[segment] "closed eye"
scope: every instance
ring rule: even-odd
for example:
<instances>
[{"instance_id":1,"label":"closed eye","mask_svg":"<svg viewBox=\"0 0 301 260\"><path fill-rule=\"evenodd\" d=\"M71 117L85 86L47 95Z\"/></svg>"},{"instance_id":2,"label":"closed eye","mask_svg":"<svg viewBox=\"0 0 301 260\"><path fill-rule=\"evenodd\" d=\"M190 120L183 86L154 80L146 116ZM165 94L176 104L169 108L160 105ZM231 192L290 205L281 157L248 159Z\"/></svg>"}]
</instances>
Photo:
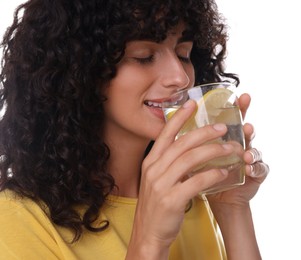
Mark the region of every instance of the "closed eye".
<instances>
[{"instance_id":1,"label":"closed eye","mask_svg":"<svg viewBox=\"0 0 301 260\"><path fill-rule=\"evenodd\" d=\"M134 61L135 59L138 63L142 64L146 64L151 63L154 61L154 55L151 55L147 57L134 57Z\"/></svg>"},{"instance_id":2,"label":"closed eye","mask_svg":"<svg viewBox=\"0 0 301 260\"><path fill-rule=\"evenodd\" d=\"M185 63L190 63L191 62L190 57L178 56L179 60L180 60Z\"/></svg>"}]
</instances>

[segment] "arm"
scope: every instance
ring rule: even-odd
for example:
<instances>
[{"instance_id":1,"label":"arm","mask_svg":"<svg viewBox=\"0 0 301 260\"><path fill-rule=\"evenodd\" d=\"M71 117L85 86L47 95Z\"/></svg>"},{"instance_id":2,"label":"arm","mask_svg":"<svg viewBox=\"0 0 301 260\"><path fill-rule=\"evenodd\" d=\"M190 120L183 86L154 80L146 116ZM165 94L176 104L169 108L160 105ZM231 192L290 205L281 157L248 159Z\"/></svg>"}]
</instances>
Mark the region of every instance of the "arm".
<instances>
[{"instance_id":1,"label":"arm","mask_svg":"<svg viewBox=\"0 0 301 260\"><path fill-rule=\"evenodd\" d=\"M164 243L160 244L160 243L151 244L149 243L145 240L140 238L139 234L135 234L135 232L133 232L129 246L127 252L126 260L128 259L131 260L142 260L140 259L149 260L164 260L168 259L169 253L169 247L170 247L168 243Z\"/></svg>"},{"instance_id":2,"label":"arm","mask_svg":"<svg viewBox=\"0 0 301 260\"><path fill-rule=\"evenodd\" d=\"M257 192L261 183L264 181L269 171L269 169L267 165L261 161L261 156L254 159L251 155L252 149L245 153L244 159L247 165L246 168L246 180L245 184L237 188L218 194L208 197L212 211L220 227L224 239L227 255L230 260L248 259L253 260L261 259L259 250L256 239L251 210L249 202Z\"/></svg>"},{"instance_id":3,"label":"arm","mask_svg":"<svg viewBox=\"0 0 301 260\"><path fill-rule=\"evenodd\" d=\"M261 184L265 179L269 171L268 165L263 162L261 154L258 150L252 148L251 144L254 137L254 130L252 125L246 124L244 128L247 149L244 155L244 159L246 166L246 179L245 184L237 188L217 194L209 196L208 197L212 211L220 227L223 236L227 254L230 260L238 260L242 259L247 260L257 260L261 259L259 249L257 244L250 205L250 201L256 194ZM250 103L250 98L247 94L243 94L239 100L243 116L245 115Z\"/></svg>"},{"instance_id":4,"label":"arm","mask_svg":"<svg viewBox=\"0 0 301 260\"><path fill-rule=\"evenodd\" d=\"M213 210L215 211L215 215L223 236L228 259L232 260L236 259L253 260L260 260L261 258L259 250L256 239L253 223L251 211L249 205L244 205L246 206L242 208L232 207L225 207L223 210L219 209Z\"/></svg>"},{"instance_id":5,"label":"arm","mask_svg":"<svg viewBox=\"0 0 301 260\"><path fill-rule=\"evenodd\" d=\"M182 136L175 141L175 136L183 124L193 112L196 104L190 101L188 108L184 106L178 110L171 120L167 123L142 165L140 187L132 234L128 248L126 260L145 259L150 260L154 259L159 260L168 259L169 250L172 243L176 238L179 232L184 219L186 206L193 197L197 196L199 192L224 179L227 173L223 171L215 169L206 171L201 174L196 174L188 179L187 176L196 166L218 156L226 156L232 153L234 149L232 146L224 146L220 144L212 143L208 144L208 140L213 140L225 134L227 128L223 125L207 126L203 128L192 131L188 134Z\"/></svg>"}]
</instances>

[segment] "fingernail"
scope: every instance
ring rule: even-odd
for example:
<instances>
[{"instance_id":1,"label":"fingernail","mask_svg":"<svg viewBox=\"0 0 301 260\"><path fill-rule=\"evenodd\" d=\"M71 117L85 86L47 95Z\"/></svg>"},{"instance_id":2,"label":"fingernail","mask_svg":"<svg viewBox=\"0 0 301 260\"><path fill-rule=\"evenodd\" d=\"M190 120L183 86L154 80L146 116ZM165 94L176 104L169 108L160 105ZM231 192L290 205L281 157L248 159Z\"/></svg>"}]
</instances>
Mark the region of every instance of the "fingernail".
<instances>
[{"instance_id":1,"label":"fingernail","mask_svg":"<svg viewBox=\"0 0 301 260\"><path fill-rule=\"evenodd\" d=\"M223 124L217 123L219 124L214 124L213 127L215 130L220 131L224 131L226 129L226 125L224 124Z\"/></svg>"},{"instance_id":2,"label":"fingernail","mask_svg":"<svg viewBox=\"0 0 301 260\"><path fill-rule=\"evenodd\" d=\"M256 173L253 165L250 165L250 175L253 177L257 176L256 175Z\"/></svg>"},{"instance_id":3,"label":"fingernail","mask_svg":"<svg viewBox=\"0 0 301 260\"><path fill-rule=\"evenodd\" d=\"M226 169L220 169L220 170L223 176L224 174L225 176L228 174L228 170Z\"/></svg>"},{"instance_id":4,"label":"fingernail","mask_svg":"<svg viewBox=\"0 0 301 260\"><path fill-rule=\"evenodd\" d=\"M249 151L249 153L250 153L252 157L252 161L251 162L252 164L256 162L255 154L253 152Z\"/></svg>"},{"instance_id":5,"label":"fingernail","mask_svg":"<svg viewBox=\"0 0 301 260\"><path fill-rule=\"evenodd\" d=\"M233 149L233 146L230 144L226 144L228 143L222 145L224 149L229 150Z\"/></svg>"}]
</instances>

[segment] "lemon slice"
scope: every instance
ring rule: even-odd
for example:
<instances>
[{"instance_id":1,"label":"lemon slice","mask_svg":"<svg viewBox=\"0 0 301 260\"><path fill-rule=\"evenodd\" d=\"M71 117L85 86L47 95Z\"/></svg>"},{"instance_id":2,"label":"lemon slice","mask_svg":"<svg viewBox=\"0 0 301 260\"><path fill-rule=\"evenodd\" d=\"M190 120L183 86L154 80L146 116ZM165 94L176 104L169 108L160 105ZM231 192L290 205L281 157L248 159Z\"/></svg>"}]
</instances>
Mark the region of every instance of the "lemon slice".
<instances>
[{"instance_id":1,"label":"lemon slice","mask_svg":"<svg viewBox=\"0 0 301 260\"><path fill-rule=\"evenodd\" d=\"M179 108L169 108L165 109L164 113L165 115L166 120L169 121L178 109Z\"/></svg>"},{"instance_id":2,"label":"lemon slice","mask_svg":"<svg viewBox=\"0 0 301 260\"><path fill-rule=\"evenodd\" d=\"M206 93L203 98L203 99L199 101L202 102L203 101L206 108L208 114L216 116L219 110L223 108L232 107L234 102L233 98L234 94L231 90L223 88L217 88Z\"/></svg>"},{"instance_id":3,"label":"lemon slice","mask_svg":"<svg viewBox=\"0 0 301 260\"><path fill-rule=\"evenodd\" d=\"M211 124L217 122L216 118L223 112L225 108L231 108L234 106L235 100L236 98L234 94L231 90L223 88L217 88L206 93L198 102L198 110L196 116L196 120L198 127L201 127L207 124ZM230 121L226 119L224 120L221 121Z\"/></svg>"},{"instance_id":4,"label":"lemon slice","mask_svg":"<svg viewBox=\"0 0 301 260\"><path fill-rule=\"evenodd\" d=\"M188 91L190 98L196 100L198 109L195 111L185 123L179 132L178 136L182 135L191 130L204 126L208 124L212 124L216 122L221 122L228 123L233 120L231 118L227 118L229 113L230 117L232 113L225 112L224 108L232 108L235 101L235 96L233 92L229 89L221 88L215 89L208 92L203 96L197 89L192 88ZM165 110L165 116L168 122L178 109L180 107L173 107Z\"/></svg>"}]
</instances>

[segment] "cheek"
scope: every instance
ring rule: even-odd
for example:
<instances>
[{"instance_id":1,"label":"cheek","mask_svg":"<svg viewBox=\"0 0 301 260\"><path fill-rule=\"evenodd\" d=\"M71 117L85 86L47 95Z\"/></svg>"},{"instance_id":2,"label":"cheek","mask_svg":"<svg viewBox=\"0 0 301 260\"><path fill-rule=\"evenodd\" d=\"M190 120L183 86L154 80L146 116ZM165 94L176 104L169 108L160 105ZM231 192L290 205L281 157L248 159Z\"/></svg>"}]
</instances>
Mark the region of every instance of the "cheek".
<instances>
[{"instance_id":1,"label":"cheek","mask_svg":"<svg viewBox=\"0 0 301 260\"><path fill-rule=\"evenodd\" d=\"M152 80L151 80L153 73L150 73L150 71L146 69L140 69L133 65L126 63L120 65L117 69L117 74L111 81L109 85L109 91L111 92L116 91L126 93L127 95L137 92L142 91L147 88L149 84Z\"/></svg>"},{"instance_id":2,"label":"cheek","mask_svg":"<svg viewBox=\"0 0 301 260\"><path fill-rule=\"evenodd\" d=\"M142 93L144 92L148 85L148 77L146 73L138 70L132 66L123 65L118 68L116 76L111 80L106 89L105 94L107 101L105 105L106 114L110 117L117 114L123 114L131 112L130 110L136 109L140 102Z\"/></svg>"}]
</instances>

